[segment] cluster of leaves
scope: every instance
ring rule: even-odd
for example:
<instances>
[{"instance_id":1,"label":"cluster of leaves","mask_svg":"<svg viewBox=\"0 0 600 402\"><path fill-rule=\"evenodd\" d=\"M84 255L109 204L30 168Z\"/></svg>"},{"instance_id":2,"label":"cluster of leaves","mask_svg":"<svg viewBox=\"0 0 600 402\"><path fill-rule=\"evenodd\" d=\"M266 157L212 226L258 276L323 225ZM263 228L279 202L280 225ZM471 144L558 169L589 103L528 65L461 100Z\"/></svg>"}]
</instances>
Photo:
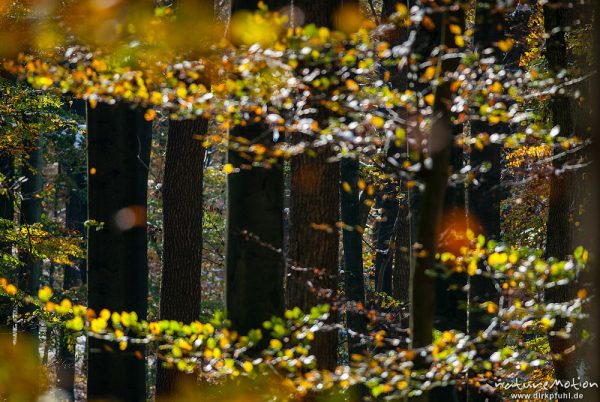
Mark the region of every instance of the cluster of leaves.
<instances>
[{"instance_id":1,"label":"cluster of leaves","mask_svg":"<svg viewBox=\"0 0 600 402\"><path fill-rule=\"evenodd\" d=\"M240 138L228 138L227 145L251 155L253 162L271 164L273 157L291 156L311 147L334 144L339 156L357 152L367 155L376 153L389 140L400 144L409 139L414 150L402 169L414 171L419 169L427 150L422 133L429 125L435 88L445 81L451 81L457 115L456 125L468 120L484 119L493 125L513 121L525 121L531 117L529 112L519 110L518 100L541 96L569 81L565 78L558 80L548 73L540 74L536 71L511 73L488 65L484 58L464 47L464 40L473 34L453 25L461 60L459 70L440 75L436 60L422 60L414 50L414 38L395 46L381 39L380 28L365 19L357 33L345 33L311 25L286 30L286 18L262 8L256 13L232 18L232 32L243 32L242 39L233 34L230 41L220 41L207 48L200 59L183 60L163 54L160 60L144 61L148 40L141 37L130 40L129 58L137 60L134 64L102 51L91 51L74 43L65 50L39 56L21 55L16 61L7 61L4 68L22 75L35 87L72 93L89 101L92 106L99 101L121 101L152 108L164 108L167 112L180 117L211 117L223 127L263 120L273 128L274 136L309 134L311 141L282 142L269 150L260 144L247 144ZM534 136L557 141L544 127L527 127L516 133L479 133L473 138L463 139L467 146L479 149L491 142L515 147ZM401 5L386 29L410 28L416 31L435 29L426 8L413 8L410 13ZM397 68L403 66L425 90L399 89L389 83L390 73L381 74L381 68ZM313 112L323 108L328 111L328 120L322 121ZM514 45L510 39L497 44L505 52ZM157 113L149 108L145 116L151 120ZM399 117L408 112L409 120ZM559 142L575 141L562 137ZM165 17L158 12L157 20ZM224 141L217 136L211 140Z\"/></svg>"},{"instance_id":2,"label":"cluster of leaves","mask_svg":"<svg viewBox=\"0 0 600 402\"><path fill-rule=\"evenodd\" d=\"M447 251L436 256L449 275L463 273L493 278L506 293L517 292L522 296L511 303L484 301L473 307L486 312L490 318L490 328L473 335L452 331L441 332L431 345L422 349L406 348L406 341L377 328L376 321L371 320L371 331L361 335L366 346L364 354L352 355L349 365L339 367L332 371L317 370L315 357L311 353L311 343L316 332L336 329L337 325L325 323L331 309L327 305L315 307L307 315L297 308L287 311L283 317L274 317L260 328L241 335L230 328L230 322L219 311L207 322L144 321L133 312L94 311L67 299L54 301L53 290L44 286L35 298L17 292L15 287L3 280L2 291L17 300L37 306L39 316L51 323L63 325L72 332L86 334L117 344L122 351L132 344L158 343L158 355L164 363L183 371L199 373L208 378L216 379L279 373L286 379L290 391L302 393L336 387L346 389L356 383L365 383L374 395L407 395L450 382L476 382L484 384L509 375L514 371L536 370L550 358L547 350L530 348L524 335L534 327L540 333L554 331L553 324L557 318L566 318L570 324L560 330L562 336L569 336L574 322L583 316L582 308L588 297L585 289L579 290L577 299L561 303L547 303L540 298L541 290L570 283L586 265L589 253L582 248L576 249L571 260L565 261L541 258L541 253L525 248L508 247L467 231L467 242L456 256ZM427 363L424 368L415 362L423 358Z\"/></svg>"}]
</instances>

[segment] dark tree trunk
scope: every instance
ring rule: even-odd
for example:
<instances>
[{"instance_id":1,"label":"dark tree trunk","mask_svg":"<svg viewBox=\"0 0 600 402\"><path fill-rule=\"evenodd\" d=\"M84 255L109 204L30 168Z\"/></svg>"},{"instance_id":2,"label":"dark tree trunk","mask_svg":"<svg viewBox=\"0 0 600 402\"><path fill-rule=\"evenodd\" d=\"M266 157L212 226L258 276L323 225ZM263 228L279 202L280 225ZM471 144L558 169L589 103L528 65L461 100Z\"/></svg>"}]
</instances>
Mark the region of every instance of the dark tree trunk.
<instances>
[{"instance_id":1,"label":"dark tree trunk","mask_svg":"<svg viewBox=\"0 0 600 402\"><path fill-rule=\"evenodd\" d=\"M226 309L235 329L242 332L261 327L263 322L274 316L282 316L284 309L284 290L283 225L284 179L282 165L282 161L278 160L269 167L253 166L252 155L248 157L238 147L240 139L263 144L269 151L275 143L273 139L271 129L264 123L254 123L233 128L230 133L230 150L228 154L228 162L239 170L227 176L227 202L228 208L227 227L226 274ZM234 0L232 4L232 15L241 10L255 10L257 4L252 0ZM271 9L276 9L276 2L266 2Z\"/></svg>"},{"instance_id":2,"label":"dark tree trunk","mask_svg":"<svg viewBox=\"0 0 600 402\"><path fill-rule=\"evenodd\" d=\"M500 179L501 175L502 146L498 144L489 144L481 150L474 148L471 154L471 166L479 166L487 162L489 168L486 173L482 175L479 185L469 189L469 212L480 226L478 229L489 239L499 240L500 234L500 205L502 197L502 191ZM503 10L499 9L495 0L479 0L476 7L474 40L475 50L483 54L484 49L493 49L493 52L486 54L483 58L493 57L495 62L486 64L488 70L495 65L501 64L503 55L497 46L497 42L505 38L504 22L505 18ZM472 136L484 133L491 135L496 132L504 134L508 131L505 124L492 124L487 120L476 120L471 123Z\"/></svg>"},{"instance_id":3,"label":"dark tree trunk","mask_svg":"<svg viewBox=\"0 0 600 402\"><path fill-rule=\"evenodd\" d=\"M329 148L317 149L314 157L305 154L293 157L291 163L290 243L289 254L294 266L290 268L287 277L287 307L297 306L307 312L314 305L334 302L337 293L339 270L339 232L336 225L339 219L339 163L333 163L327 160L333 155ZM305 17L304 23L330 27L334 25L335 11L342 5L349 5L340 0L330 1L319 1L304 0L293 3L304 11ZM317 333L312 344L312 350L317 359L318 367L325 369L333 369L337 364L337 331L329 330ZM315 117L320 120L325 120L324 111L319 111ZM330 322L336 320L332 315Z\"/></svg>"},{"instance_id":4,"label":"dark tree trunk","mask_svg":"<svg viewBox=\"0 0 600 402\"><path fill-rule=\"evenodd\" d=\"M99 103L96 108L88 108L87 116L88 136L88 189L89 218L105 225L101 228L91 227L88 232L88 303L90 308L97 312L104 308L114 311L135 311L140 320L146 318L147 308L148 282L146 212L147 198L147 181L151 142L151 124L145 120L143 110L133 110L128 104L107 105ZM115 351L115 345L88 336L88 399L113 398L130 401L144 401L146 397L146 373L143 347L130 347L124 352Z\"/></svg>"},{"instance_id":5,"label":"dark tree trunk","mask_svg":"<svg viewBox=\"0 0 600 402\"><path fill-rule=\"evenodd\" d=\"M284 275L284 261L281 251L283 244L283 192L284 184L281 164L274 164L269 168L253 166L249 168L250 161L245 160L237 151L229 151L228 162L241 170L228 176L228 219L226 297L228 316L237 330L244 332L254 328L261 328L264 321L282 314L284 309L283 283ZM239 127L231 131L231 136L255 140L266 132L271 136L269 129L260 123L245 127Z\"/></svg>"},{"instance_id":6,"label":"dark tree trunk","mask_svg":"<svg viewBox=\"0 0 600 402\"><path fill-rule=\"evenodd\" d=\"M410 293L411 303L410 326L412 333L412 348L419 348L432 344L434 316L436 303L436 280L425 272L434 267L440 226L444 204L444 195L446 191L452 143L453 126L449 107L452 103L452 95L449 82L446 81L437 88L433 107L435 114L428 143L430 156L432 160L431 168L423 173L425 188L420 204L420 211L416 242L421 245L420 250L416 250L417 254L415 265L411 273L411 284ZM464 16L462 8L454 10L432 13L431 18L435 23L436 29L430 32L421 32L423 39L419 42L426 55L430 52L432 45L440 42L444 29L445 31L445 45L451 49L456 47L448 27L452 23L464 28ZM458 64L458 59L446 59L441 64L442 72L455 70ZM428 397L425 395L418 400L424 400Z\"/></svg>"},{"instance_id":7,"label":"dark tree trunk","mask_svg":"<svg viewBox=\"0 0 600 402\"><path fill-rule=\"evenodd\" d=\"M20 223L23 225L32 225L40 222L42 209L41 206L41 194L43 183L42 173L43 163L43 159L41 141L41 137L33 141L26 143L29 149L27 163L22 174L26 179L21 188L22 198L20 210ZM19 258L22 264L19 272L18 285L19 289L31 295L36 295L40 284L41 266L41 262L31 251L31 243L35 240L31 239L25 249L19 250ZM23 330L33 338L37 337L38 326L37 321L28 316L29 309L26 306L20 314L19 323L20 321L19 330Z\"/></svg>"},{"instance_id":8,"label":"dark tree trunk","mask_svg":"<svg viewBox=\"0 0 600 402\"><path fill-rule=\"evenodd\" d=\"M86 161L78 161L82 163L74 165L67 165L61 162L61 168L66 174L68 178L68 194L66 202L66 225L68 229L75 230L85 237L86 233L84 224L87 219L87 200L86 196L87 184ZM59 349L59 366L57 376L57 385L62 389L74 400L75 357L73 347L69 344L70 338L64 332L59 335L60 342ZM75 266L64 266L63 290L67 290L82 285L86 277L85 260L81 258ZM85 116L85 102L81 100L74 100L70 108L80 116Z\"/></svg>"},{"instance_id":9,"label":"dark tree trunk","mask_svg":"<svg viewBox=\"0 0 600 402\"><path fill-rule=\"evenodd\" d=\"M412 239L414 235L416 222L414 222L416 218L413 213L413 205L414 201L413 194L417 189L408 189L406 185L402 185L404 198L399 202L394 244L394 249L389 251L394 253L393 278L393 294L395 298L403 303L408 304L409 300L410 269L412 254Z\"/></svg>"},{"instance_id":10,"label":"dark tree trunk","mask_svg":"<svg viewBox=\"0 0 600 402\"><path fill-rule=\"evenodd\" d=\"M304 154L293 158L291 164L291 176L290 235L290 245L289 254L294 264L287 276L287 301L289 308L297 306L307 312L314 305L333 302L337 291L339 260L338 256L339 236L336 224L339 218L339 164L327 162L331 154L326 150L319 150L316 158ZM325 331L317 334L313 343L313 349L320 368L334 368L337 363L337 331Z\"/></svg>"},{"instance_id":11,"label":"dark tree trunk","mask_svg":"<svg viewBox=\"0 0 600 402\"><path fill-rule=\"evenodd\" d=\"M202 221L203 215L203 162L205 150L198 136L205 135L208 127L208 120L199 120L170 121L169 126L163 184L163 223L164 231L163 254L163 265L160 300L160 318L188 323L199 319L201 310ZM167 395L172 393L176 382L183 378L176 369L167 369L160 364L157 373L157 395Z\"/></svg>"},{"instance_id":12,"label":"dark tree trunk","mask_svg":"<svg viewBox=\"0 0 600 402\"><path fill-rule=\"evenodd\" d=\"M343 236L344 266L344 279L346 299L350 302L365 304L365 293L362 254L362 226L360 226L360 213L361 207L359 197L358 181L359 177L359 160L345 159L341 163L341 182L349 184L351 191L347 191L342 187L340 193L342 221L344 225ZM361 334L365 332L366 326L365 317L351 306L346 316L348 330ZM350 354L359 353L364 349L361 345L361 338L348 335L348 349Z\"/></svg>"},{"instance_id":13,"label":"dark tree trunk","mask_svg":"<svg viewBox=\"0 0 600 402\"><path fill-rule=\"evenodd\" d=\"M10 230L14 217L14 199L12 191L10 188L14 174L13 157L3 153L0 156L0 173L4 176L4 180L0 185L2 192L0 195L0 219L6 220L6 230ZM0 333L10 333L12 336L12 326L9 325L12 318L13 305L9 298L0 298ZM12 245L4 239L0 239L0 255L12 255ZM3 271L1 274L11 281L12 279L8 272Z\"/></svg>"},{"instance_id":14,"label":"dark tree trunk","mask_svg":"<svg viewBox=\"0 0 600 402\"><path fill-rule=\"evenodd\" d=\"M548 217L546 232L546 256L562 260L572 253L574 246L573 235L573 222L571 217L574 212L574 204L576 200L574 196L576 175L574 172L563 171L564 158L554 158L553 163L553 173L550 179L550 195ZM550 1L544 8L545 31L549 34L546 44L545 55L549 67L554 73L558 73L567 68L569 60L564 28L570 26L573 21L572 12L562 5L562 1ZM561 356L553 360L556 379L566 381L577 377L574 362L574 353L565 353L573 344L574 340L550 335L549 339L550 349L554 356ZM569 136L574 128L573 113L574 106L568 96L558 91L549 102L553 125L560 125L561 135ZM574 297L574 284L549 288L545 294L546 302L566 302ZM565 319L557 319L552 332L561 330L566 324ZM562 149L557 149L555 153L561 153ZM566 389L559 389L560 394Z\"/></svg>"},{"instance_id":15,"label":"dark tree trunk","mask_svg":"<svg viewBox=\"0 0 600 402\"><path fill-rule=\"evenodd\" d=\"M375 246L376 250L374 266L375 268L375 288L377 292L382 292L392 295L392 275L393 261L395 246L395 236L398 229L398 221L399 203L397 198L398 194L397 183L391 182L378 192L375 205L375 209L379 211L379 220L375 226Z\"/></svg>"}]
</instances>

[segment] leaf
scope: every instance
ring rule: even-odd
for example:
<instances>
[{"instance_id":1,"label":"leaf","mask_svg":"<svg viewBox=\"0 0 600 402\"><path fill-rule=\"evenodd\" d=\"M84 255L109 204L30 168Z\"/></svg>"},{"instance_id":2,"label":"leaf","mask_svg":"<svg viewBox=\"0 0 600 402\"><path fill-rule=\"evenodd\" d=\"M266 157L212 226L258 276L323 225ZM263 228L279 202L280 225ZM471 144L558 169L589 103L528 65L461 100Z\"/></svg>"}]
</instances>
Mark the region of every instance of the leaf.
<instances>
[{"instance_id":1,"label":"leaf","mask_svg":"<svg viewBox=\"0 0 600 402\"><path fill-rule=\"evenodd\" d=\"M421 24L426 30L430 32L433 31L436 27L436 26L432 19L428 16L424 16L422 20Z\"/></svg>"},{"instance_id":2,"label":"leaf","mask_svg":"<svg viewBox=\"0 0 600 402\"><path fill-rule=\"evenodd\" d=\"M435 101L435 95L432 93L428 93L424 98L425 102L430 106L434 106L433 105Z\"/></svg>"},{"instance_id":3,"label":"leaf","mask_svg":"<svg viewBox=\"0 0 600 402\"><path fill-rule=\"evenodd\" d=\"M506 53L512 49L514 45L514 43L513 39L507 38L508 39L500 40L498 43L498 47L501 51Z\"/></svg>"},{"instance_id":4,"label":"leaf","mask_svg":"<svg viewBox=\"0 0 600 402\"><path fill-rule=\"evenodd\" d=\"M228 163L223 166L223 171L227 174L229 174L235 171L236 170L232 164Z\"/></svg>"},{"instance_id":5,"label":"leaf","mask_svg":"<svg viewBox=\"0 0 600 402\"><path fill-rule=\"evenodd\" d=\"M342 184L343 189L346 193L350 193L352 192L352 188L350 184L348 182L344 181Z\"/></svg>"}]
</instances>

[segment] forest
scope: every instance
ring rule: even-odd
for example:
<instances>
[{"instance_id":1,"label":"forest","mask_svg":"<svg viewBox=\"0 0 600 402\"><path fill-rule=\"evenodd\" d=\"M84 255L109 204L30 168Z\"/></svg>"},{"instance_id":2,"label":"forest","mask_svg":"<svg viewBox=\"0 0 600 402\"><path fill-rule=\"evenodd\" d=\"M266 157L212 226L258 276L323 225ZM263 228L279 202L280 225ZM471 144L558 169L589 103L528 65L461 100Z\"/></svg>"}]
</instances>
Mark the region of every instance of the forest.
<instances>
[{"instance_id":1,"label":"forest","mask_svg":"<svg viewBox=\"0 0 600 402\"><path fill-rule=\"evenodd\" d=\"M443 402L600 401L598 266L600 112L598 0L0 0L0 401L156 401Z\"/></svg>"}]
</instances>

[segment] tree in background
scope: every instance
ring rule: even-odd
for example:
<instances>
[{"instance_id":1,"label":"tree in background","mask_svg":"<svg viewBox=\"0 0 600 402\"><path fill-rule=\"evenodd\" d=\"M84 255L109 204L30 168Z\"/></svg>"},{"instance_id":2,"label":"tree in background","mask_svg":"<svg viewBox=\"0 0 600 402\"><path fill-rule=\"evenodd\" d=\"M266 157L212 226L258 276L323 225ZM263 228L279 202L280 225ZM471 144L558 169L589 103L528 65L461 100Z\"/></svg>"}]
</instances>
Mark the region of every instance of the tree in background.
<instances>
[{"instance_id":1,"label":"tree in background","mask_svg":"<svg viewBox=\"0 0 600 402\"><path fill-rule=\"evenodd\" d=\"M283 247L283 201L284 181L282 161L278 158L266 157L261 161L254 161L254 153L249 149L245 149L239 144L251 145L268 153L277 140L274 136L274 132L265 124L259 121L255 123L241 123L229 132L229 142L228 165L232 170L227 179L227 224L226 279L226 310L235 330L244 331L261 327L263 322L275 315L282 315L284 308L284 261L281 251ZM247 12L255 9L257 5L254 0L236 0L232 2L232 24L236 24L244 18L249 18ZM266 3L274 10L276 4ZM251 120L256 116L248 116Z\"/></svg>"},{"instance_id":2,"label":"tree in background","mask_svg":"<svg viewBox=\"0 0 600 402\"><path fill-rule=\"evenodd\" d=\"M293 157L290 164L291 183L289 256L293 263L288 272L286 290L288 308L297 306L306 311L317 304L335 301L338 286L339 264L339 234L338 229L340 197L339 190L340 165L329 160L334 154L328 146L323 146L310 152ZM305 14L304 24L313 24L324 27L341 26L348 21L343 20L340 7L344 6L351 14L359 12L354 2L332 1L306 1L294 2ZM337 363L337 331L331 330L316 334L312 347L320 368L333 369ZM317 110L316 121L321 127L327 120L327 113ZM298 135L294 141L310 141L310 138Z\"/></svg>"},{"instance_id":3,"label":"tree in background","mask_svg":"<svg viewBox=\"0 0 600 402\"><path fill-rule=\"evenodd\" d=\"M108 105L100 103L94 107L88 107L87 116L88 140L88 216L93 225L88 229L88 306L98 314L103 310L135 312L138 319L146 319L148 276L146 222L147 184L151 137L151 124L144 117L144 112L125 104ZM117 398L130 401L142 401L146 399L146 373L143 347L130 346L124 351L117 351L110 343L88 336L88 398Z\"/></svg>"},{"instance_id":4,"label":"tree in background","mask_svg":"<svg viewBox=\"0 0 600 402\"><path fill-rule=\"evenodd\" d=\"M414 267L411 273L410 294L410 323L412 348L424 347L432 343L436 302L436 280L426 271L435 266L435 254L437 249L444 204L444 199L448 178L448 170L453 142L452 134L454 125L449 107L452 103L452 92L449 80L443 79L434 91L433 106L434 114L428 140L428 157L431 158L430 168L423 172L425 188L421 200L416 242L420 245L420 249L416 250L417 255ZM465 19L462 1L458 2L448 9L434 8L424 21L420 29L423 40L420 48L425 50L425 54L437 44L442 43L447 52L457 50L457 46L451 25L457 26L464 32ZM444 72L455 71L459 61L455 58L447 58L439 63L439 76L444 78ZM427 392L414 400L427 400ZM425 364L421 361L415 364Z\"/></svg>"},{"instance_id":5,"label":"tree in background","mask_svg":"<svg viewBox=\"0 0 600 402\"><path fill-rule=\"evenodd\" d=\"M203 165L206 150L201 143L208 130L208 121L200 117L194 120L170 120L165 158L164 177L162 193L163 207L163 264L160 295L160 315L161 319L189 322L199 319L201 308L201 288L203 197ZM213 1L180 0L176 2L178 23L189 24L191 29L195 29L200 22L212 23ZM178 370L167 369L159 365L157 373L157 395L167 395L173 392L177 380L181 377Z\"/></svg>"},{"instance_id":6,"label":"tree in background","mask_svg":"<svg viewBox=\"0 0 600 402\"><path fill-rule=\"evenodd\" d=\"M342 159L340 166L341 171L340 176L341 183L340 200L341 217L343 225L343 257L345 294L347 301L352 302L356 305L365 305L365 290L363 266L362 239L362 233L364 229L361 225L360 218L361 207L359 193L359 180L360 164L358 159ZM351 305L346 315L347 329L361 335L366 329L366 322L364 316ZM360 353L362 349L360 337L350 335L348 337L348 353Z\"/></svg>"}]
</instances>

